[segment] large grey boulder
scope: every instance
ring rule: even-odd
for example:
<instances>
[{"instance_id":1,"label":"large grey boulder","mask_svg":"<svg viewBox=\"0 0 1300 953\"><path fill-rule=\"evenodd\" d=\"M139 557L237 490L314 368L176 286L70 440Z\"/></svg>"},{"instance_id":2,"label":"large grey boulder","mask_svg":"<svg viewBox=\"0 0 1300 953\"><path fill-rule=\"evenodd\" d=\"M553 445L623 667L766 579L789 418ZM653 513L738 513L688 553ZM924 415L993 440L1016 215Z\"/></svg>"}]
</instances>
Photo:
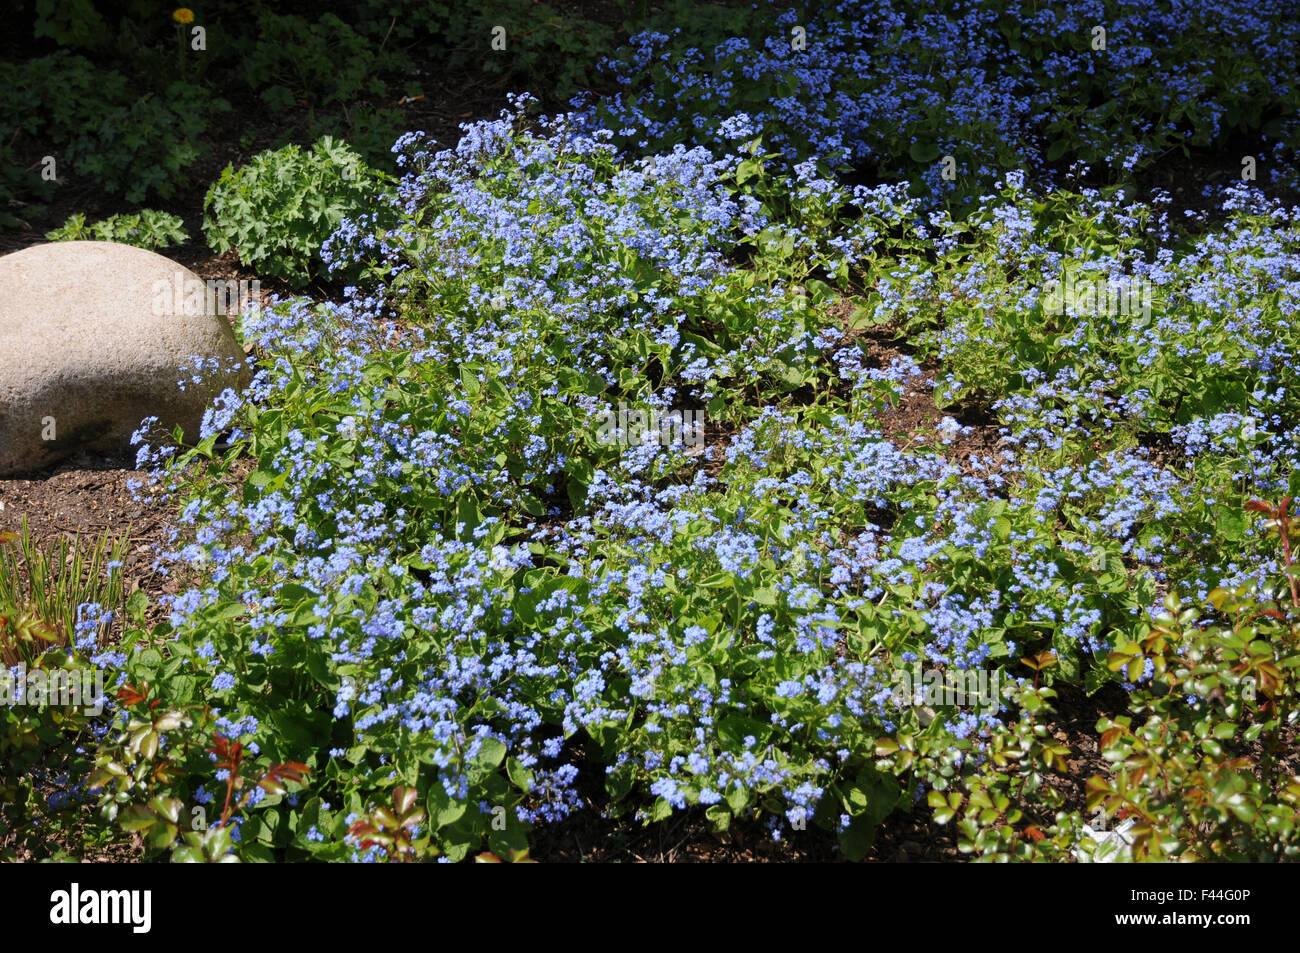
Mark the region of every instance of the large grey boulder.
<instances>
[{"instance_id":1,"label":"large grey boulder","mask_svg":"<svg viewBox=\"0 0 1300 953\"><path fill-rule=\"evenodd\" d=\"M0 476L40 471L77 450L135 459L129 439L145 417L156 417L167 431L180 423L189 443L197 440L202 414L210 398L226 387L240 388L247 380L247 370L231 370L246 359L225 317L217 313L227 304L191 271L161 255L140 248L108 242L73 241L37 245L0 258ZM190 383L196 373L204 379L200 385ZM204 358L197 372L192 357Z\"/></svg>"}]
</instances>

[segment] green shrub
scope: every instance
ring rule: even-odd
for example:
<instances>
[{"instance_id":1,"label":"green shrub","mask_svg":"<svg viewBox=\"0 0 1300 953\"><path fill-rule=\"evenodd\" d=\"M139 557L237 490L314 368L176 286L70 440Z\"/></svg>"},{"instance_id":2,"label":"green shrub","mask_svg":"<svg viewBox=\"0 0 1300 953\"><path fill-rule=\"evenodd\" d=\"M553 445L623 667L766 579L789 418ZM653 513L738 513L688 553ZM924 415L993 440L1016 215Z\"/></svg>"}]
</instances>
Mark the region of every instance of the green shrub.
<instances>
[{"instance_id":1,"label":"green shrub","mask_svg":"<svg viewBox=\"0 0 1300 953\"><path fill-rule=\"evenodd\" d=\"M563 99L591 85L598 60L614 50L614 32L606 25L534 0L496 0L467 6L444 0L368 0L361 13L359 28L377 39L388 38L389 44L415 48L442 47L448 67L457 71L468 70L498 76L502 86L527 89L539 94ZM494 49L492 45L494 27L504 28L505 49Z\"/></svg>"},{"instance_id":2,"label":"green shrub","mask_svg":"<svg viewBox=\"0 0 1300 953\"><path fill-rule=\"evenodd\" d=\"M384 95L388 86L377 76L378 70L392 66L392 57L377 49L336 15L327 12L314 24L298 16L264 13L258 18L256 38L239 66L244 80L266 105L275 110L289 109L301 102L313 111L322 106L352 103L364 95Z\"/></svg>"},{"instance_id":3,"label":"green shrub","mask_svg":"<svg viewBox=\"0 0 1300 953\"><path fill-rule=\"evenodd\" d=\"M396 166L392 150L393 144L406 129L407 119L399 109L377 109L362 105L351 108L343 107L338 114L322 117L319 127L323 133L345 141L373 168L385 172L395 172Z\"/></svg>"},{"instance_id":4,"label":"green shrub","mask_svg":"<svg viewBox=\"0 0 1300 953\"><path fill-rule=\"evenodd\" d=\"M164 705L148 682L127 683L116 695L126 715L118 724L118 730L100 745L87 787L97 793L101 817L141 836L147 857L173 848L172 863L238 862L241 858L233 852L231 821L253 803L271 807L294 787L306 786L311 769L299 762L271 763L255 749L222 735L222 721L209 705L176 701L175 691ZM214 804L212 795L196 799L212 804L217 814L209 825L205 807L193 805L200 790L189 790L188 779L207 779L225 796ZM272 859L263 843L245 843L243 853L254 860Z\"/></svg>"},{"instance_id":5,"label":"green shrub","mask_svg":"<svg viewBox=\"0 0 1300 953\"><path fill-rule=\"evenodd\" d=\"M236 247L242 262L270 276L281 278L300 288L315 274L322 274L319 248L345 218L354 218L370 206L378 188L388 177L371 169L345 144L325 135L307 152L296 145L262 152L237 170L229 164L206 194L203 229L211 248L220 254Z\"/></svg>"},{"instance_id":6,"label":"green shrub","mask_svg":"<svg viewBox=\"0 0 1300 953\"><path fill-rule=\"evenodd\" d=\"M46 233L46 237L52 241L86 240L115 242L155 250L188 242L189 238L179 217L160 211L145 209L137 213L120 213L87 226L84 214L78 213L69 217L62 226Z\"/></svg>"},{"instance_id":7,"label":"green shrub","mask_svg":"<svg viewBox=\"0 0 1300 953\"><path fill-rule=\"evenodd\" d=\"M83 58L62 51L18 65L0 63L0 140L12 142L20 160L28 162L47 154L55 157L60 180L69 174L88 179L107 192L137 203L151 195L172 198L188 181L187 170L209 150L201 141L211 113L230 110L229 104L191 83L172 82L161 95L134 90L119 72L100 70ZM16 181L15 198L34 192L48 199L49 191L35 171Z\"/></svg>"},{"instance_id":8,"label":"green shrub","mask_svg":"<svg viewBox=\"0 0 1300 953\"><path fill-rule=\"evenodd\" d=\"M945 753L927 762L924 771L934 785L927 798L938 823L956 822L961 850L987 860L1129 859L1138 861L1267 862L1300 858L1300 776L1291 760L1300 713L1300 602L1291 547L1293 527L1287 498L1275 507L1254 500L1249 508L1263 513L1282 539L1284 580L1275 591L1248 585L1209 593L1218 619L1202 620L1202 613L1170 594L1164 612L1117 640L1107 659L1108 668L1132 685L1128 713L1098 721L1098 752L1113 767L1086 780L1087 811L1097 812L1089 826L1122 831L1125 837L1105 854L1084 834L1082 813L1064 811L1063 777L1069 761L1082 755L1051 733L1053 689L1023 685L1013 696L1021 718L991 740L974 773L957 781L954 761ZM903 750L917 750L914 739L882 739L883 766L895 766ZM1024 663L1039 670L1055 664L1046 654Z\"/></svg>"}]
</instances>

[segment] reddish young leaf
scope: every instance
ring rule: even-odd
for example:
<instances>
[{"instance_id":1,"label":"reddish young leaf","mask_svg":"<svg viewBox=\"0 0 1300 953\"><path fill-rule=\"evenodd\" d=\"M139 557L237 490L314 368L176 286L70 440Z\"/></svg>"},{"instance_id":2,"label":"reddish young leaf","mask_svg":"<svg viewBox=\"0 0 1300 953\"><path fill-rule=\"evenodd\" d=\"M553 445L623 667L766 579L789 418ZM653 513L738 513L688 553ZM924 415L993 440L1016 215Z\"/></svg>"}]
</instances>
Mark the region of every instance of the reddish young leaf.
<instances>
[{"instance_id":1,"label":"reddish young leaf","mask_svg":"<svg viewBox=\"0 0 1300 953\"><path fill-rule=\"evenodd\" d=\"M404 815L408 813L411 808L415 803L417 796L417 792L413 787L399 786L392 792L392 801L395 811L400 815Z\"/></svg>"},{"instance_id":2,"label":"reddish young leaf","mask_svg":"<svg viewBox=\"0 0 1300 953\"><path fill-rule=\"evenodd\" d=\"M117 696L120 702L128 706L133 706L145 700L148 690L148 686L146 685L143 693L133 686L129 684L117 690Z\"/></svg>"},{"instance_id":3,"label":"reddish young leaf","mask_svg":"<svg viewBox=\"0 0 1300 953\"><path fill-rule=\"evenodd\" d=\"M310 768L301 762L289 762L273 766L267 771L257 785L270 794L275 795L282 794L286 791L285 782L291 781L300 784L306 785L305 775L310 773Z\"/></svg>"},{"instance_id":4,"label":"reddish young leaf","mask_svg":"<svg viewBox=\"0 0 1300 953\"><path fill-rule=\"evenodd\" d=\"M242 761L242 743L238 741L231 741L214 732L213 739L213 746L208 750L217 756L217 767L229 770L233 776L238 773L239 767Z\"/></svg>"}]
</instances>

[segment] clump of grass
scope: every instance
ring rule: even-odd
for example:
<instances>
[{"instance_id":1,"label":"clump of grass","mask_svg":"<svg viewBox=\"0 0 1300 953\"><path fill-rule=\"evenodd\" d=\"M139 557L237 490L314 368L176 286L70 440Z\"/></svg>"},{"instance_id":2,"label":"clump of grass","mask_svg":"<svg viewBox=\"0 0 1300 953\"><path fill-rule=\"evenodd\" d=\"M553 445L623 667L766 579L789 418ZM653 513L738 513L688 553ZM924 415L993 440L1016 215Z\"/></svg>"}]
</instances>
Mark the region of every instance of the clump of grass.
<instances>
[{"instance_id":1,"label":"clump of grass","mask_svg":"<svg viewBox=\"0 0 1300 953\"><path fill-rule=\"evenodd\" d=\"M120 609L123 599L122 558L129 542L129 533L114 538L106 531L94 540L84 542L80 534L71 541L65 536L47 548L33 542L25 517L20 533L0 532L0 658L6 666L31 661L46 648L57 645L64 647L93 638L93 645L99 646L108 632L110 613ZM98 606L100 621L95 629L77 630L79 607L89 604ZM82 618L95 618L92 612L83 612Z\"/></svg>"}]
</instances>

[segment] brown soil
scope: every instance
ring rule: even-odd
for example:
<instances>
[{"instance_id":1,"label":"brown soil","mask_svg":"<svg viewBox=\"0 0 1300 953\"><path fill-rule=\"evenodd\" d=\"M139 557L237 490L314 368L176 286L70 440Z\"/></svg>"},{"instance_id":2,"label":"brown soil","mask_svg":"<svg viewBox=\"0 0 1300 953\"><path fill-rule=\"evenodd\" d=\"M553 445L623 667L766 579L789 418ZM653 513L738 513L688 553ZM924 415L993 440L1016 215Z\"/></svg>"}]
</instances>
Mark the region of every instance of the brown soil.
<instances>
[{"instance_id":1,"label":"brown soil","mask_svg":"<svg viewBox=\"0 0 1300 953\"><path fill-rule=\"evenodd\" d=\"M147 482L147 473L114 466L105 459L82 456L67 462L45 477L0 480L0 531L19 532L25 520L34 542L49 545L62 535L72 540L80 535L84 541L105 532L115 537L128 535L131 541L123 563L124 594L143 588L154 603L162 593L171 591L170 580L153 569L153 545L164 541L170 513L145 498L133 500L127 481Z\"/></svg>"},{"instance_id":2,"label":"brown soil","mask_svg":"<svg viewBox=\"0 0 1300 953\"><path fill-rule=\"evenodd\" d=\"M906 357L916 360L922 373L919 379L910 379L899 401L883 412L878 419L879 427L886 437L902 449L911 449L923 446L962 466L966 472L982 475L999 471L1008 461L998 422L984 409L968 403L940 409L934 398L938 367L932 360L918 360L918 356L906 343L899 328L891 322L859 331L848 329L853 306L849 299L842 299L827 312L843 320L846 332L863 350L870 365L879 368L888 367L895 359ZM947 445L936 429L944 417L951 417L970 432L957 434Z\"/></svg>"}]
</instances>

